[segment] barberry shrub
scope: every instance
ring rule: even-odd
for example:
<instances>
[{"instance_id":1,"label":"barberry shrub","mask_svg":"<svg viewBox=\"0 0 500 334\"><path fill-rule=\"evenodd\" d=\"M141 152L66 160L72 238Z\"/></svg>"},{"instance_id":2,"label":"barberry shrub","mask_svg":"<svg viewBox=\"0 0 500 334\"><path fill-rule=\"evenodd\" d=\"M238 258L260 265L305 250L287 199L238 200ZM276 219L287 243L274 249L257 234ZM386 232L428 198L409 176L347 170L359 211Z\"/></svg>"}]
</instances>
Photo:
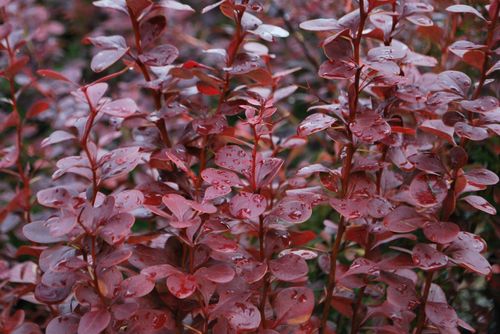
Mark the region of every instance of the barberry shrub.
<instances>
[{"instance_id":1,"label":"barberry shrub","mask_svg":"<svg viewBox=\"0 0 500 334\"><path fill-rule=\"evenodd\" d=\"M128 0L68 1L0 0L0 89L2 93L0 115L0 334L192 333L435 333L486 332L493 324L498 285L492 284L499 267L494 264L500 228L494 217L500 194L491 187L498 183L498 136L500 129L498 93L499 1L474 1L472 5L449 1L371 0L352 1L296 0L226 0L218 1Z\"/></svg>"}]
</instances>

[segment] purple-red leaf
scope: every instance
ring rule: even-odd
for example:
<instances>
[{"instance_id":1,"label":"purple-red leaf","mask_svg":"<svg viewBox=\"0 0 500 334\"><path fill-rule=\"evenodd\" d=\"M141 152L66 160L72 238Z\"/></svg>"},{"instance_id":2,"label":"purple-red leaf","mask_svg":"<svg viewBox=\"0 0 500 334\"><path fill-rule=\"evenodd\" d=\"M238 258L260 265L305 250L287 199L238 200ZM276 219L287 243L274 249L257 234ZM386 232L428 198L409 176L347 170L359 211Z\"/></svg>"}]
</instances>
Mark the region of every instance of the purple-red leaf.
<instances>
[{"instance_id":1,"label":"purple-red leaf","mask_svg":"<svg viewBox=\"0 0 500 334\"><path fill-rule=\"evenodd\" d=\"M194 276L189 275L179 272L170 275L167 279L167 286L170 292L175 296L180 299L184 299L190 296L195 292L197 287L196 280Z\"/></svg>"},{"instance_id":2,"label":"purple-red leaf","mask_svg":"<svg viewBox=\"0 0 500 334\"><path fill-rule=\"evenodd\" d=\"M96 73L104 71L106 69L122 58L128 51L128 47L127 49L113 49L103 50L99 52L92 58L91 65L91 69Z\"/></svg>"},{"instance_id":3,"label":"purple-red leaf","mask_svg":"<svg viewBox=\"0 0 500 334\"><path fill-rule=\"evenodd\" d=\"M328 128L337 121L332 117L322 113L316 113L306 117L300 124L297 130L297 134L300 136L307 136L320 131L324 130Z\"/></svg>"},{"instance_id":4,"label":"purple-red leaf","mask_svg":"<svg viewBox=\"0 0 500 334\"><path fill-rule=\"evenodd\" d=\"M266 199L262 195L241 191L230 200L229 205L229 210L233 216L240 219L255 218L262 214L266 209Z\"/></svg>"},{"instance_id":5,"label":"purple-red leaf","mask_svg":"<svg viewBox=\"0 0 500 334\"><path fill-rule=\"evenodd\" d=\"M245 152L241 147L234 145L228 145L218 150L215 155L215 164L217 165L242 174L248 177L250 173L252 163L252 159L249 153Z\"/></svg>"},{"instance_id":6,"label":"purple-red leaf","mask_svg":"<svg viewBox=\"0 0 500 334\"><path fill-rule=\"evenodd\" d=\"M306 261L301 257L297 255L293 254L288 254L276 259L269 261L269 267L274 276L279 280L292 282L303 278L307 275L308 271L308 267Z\"/></svg>"},{"instance_id":7,"label":"purple-red leaf","mask_svg":"<svg viewBox=\"0 0 500 334\"><path fill-rule=\"evenodd\" d=\"M134 114L138 109L137 105L133 99L127 98L117 100L113 101L104 105L101 110L105 113L111 116L125 118L130 116Z\"/></svg>"},{"instance_id":8,"label":"purple-red leaf","mask_svg":"<svg viewBox=\"0 0 500 334\"><path fill-rule=\"evenodd\" d=\"M116 149L110 152L101 157L99 163L101 170L103 180L104 179L125 175L134 169L138 165L141 160L141 155L139 152L139 147L128 147Z\"/></svg>"},{"instance_id":9,"label":"purple-red leaf","mask_svg":"<svg viewBox=\"0 0 500 334\"><path fill-rule=\"evenodd\" d=\"M445 198L447 194L448 190L446 182L439 176L431 174L426 174L422 173L415 176L410 185L409 192L412 197L420 207L431 207L440 204Z\"/></svg>"},{"instance_id":10,"label":"purple-red leaf","mask_svg":"<svg viewBox=\"0 0 500 334\"><path fill-rule=\"evenodd\" d=\"M342 28L335 19L325 19L321 18L319 19L315 19L302 22L299 26L302 29L310 31L322 31L341 30Z\"/></svg>"},{"instance_id":11,"label":"purple-red leaf","mask_svg":"<svg viewBox=\"0 0 500 334\"><path fill-rule=\"evenodd\" d=\"M497 212L494 206L493 206L486 200L482 197L474 195L470 195L465 197L462 199L472 206L477 209L487 213L491 215L496 215Z\"/></svg>"},{"instance_id":12,"label":"purple-red leaf","mask_svg":"<svg viewBox=\"0 0 500 334\"><path fill-rule=\"evenodd\" d=\"M151 66L164 66L169 65L175 61L179 55L179 51L175 46L168 44L163 44L165 45L160 45L140 55L139 58L144 64Z\"/></svg>"},{"instance_id":13,"label":"purple-red leaf","mask_svg":"<svg viewBox=\"0 0 500 334\"><path fill-rule=\"evenodd\" d=\"M383 222L387 229L393 232L400 233L406 233L414 231L419 228L423 226L426 222L426 218L419 214L417 212L414 208L405 205L401 205L394 210L385 217Z\"/></svg>"},{"instance_id":14,"label":"purple-red leaf","mask_svg":"<svg viewBox=\"0 0 500 334\"><path fill-rule=\"evenodd\" d=\"M446 266L448 262L447 256L431 246L427 244L419 243L413 249L412 254L413 262L420 268L424 270L433 270L441 268Z\"/></svg>"},{"instance_id":15,"label":"purple-red leaf","mask_svg":"<svg viewBox=\"0 0 500 334\"><path fill-rule=\"evenodd\" d=\"M153 289L155 285L154 280L151 279L150 276L140 274L128 278L121 282L122 295L126 298L132 298L141 297L146 295L150 293Z\"/></svg>"},{"instance_id":16,"label":"purple-red leaf","mask_svg":"<svg viewBox=\"0 0 500 334\"><path fill-rule=\"evenodd\" d=\"M98 309L85 313L82 317L78 326L78 334L98 334L104 331L108 325L111 320L111 314L106 310L102 309Z\"/></svg>"},{"instance_id":17,"label":"purple-red leaf","mask_svg":"<svg viewBox=\"0 0 500 334\"><path fill-rule=\"evenodd\" d=\"M474 15L486 21L486 20L482 14L479 11L472 7L467 5L453 5L448 7L445 9L449 12L456 13L469 13Z\"/></svg>"},{"instance_id":18,"label":"purple-red leaf","mask_svg":"<svg viewBox=\"0 0 500 334\"><path fill-rule=\"evenodd\" d=\"M437 243L444 244L452 242L457 236L461 229L455 223L449 222L433 221L429 221L424 225L423 230L425 236L430 240Z\"/></svg>"},{"instance_id":19,"label":"purple-red leaf","mask_svg":"<svg viewBox=\"0 0 500 334\"><path fill-rule=\"evenodd\" d=\"M286 288L278 292L273 304L276 314L276 324L298 325L308 321L311 316L314 306L314 294L309 288L303 287L289 287L291 288Z\"/></svg>"}]
</instances>

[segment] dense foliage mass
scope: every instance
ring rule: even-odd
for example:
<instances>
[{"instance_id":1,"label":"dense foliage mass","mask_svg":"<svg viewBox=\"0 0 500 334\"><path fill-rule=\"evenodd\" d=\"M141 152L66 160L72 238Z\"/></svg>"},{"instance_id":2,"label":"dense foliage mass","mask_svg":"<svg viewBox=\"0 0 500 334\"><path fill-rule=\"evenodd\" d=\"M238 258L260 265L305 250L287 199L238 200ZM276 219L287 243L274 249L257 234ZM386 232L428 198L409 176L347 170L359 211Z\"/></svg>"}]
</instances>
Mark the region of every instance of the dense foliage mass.
<instances>
[{"instance_id":1,"label":"dense foliage mass","mask_svg":"<svg viewBox=\"0 0 500 334\"><path fill-rule=\"evenodd\" d=\"M486 1L326 0L97 0L0 0L0 334L196 333L324 333L449 333L494 331L498 300L498 264L500 227L495 207L500 201L498 188L500 109L498 99L499 0Z\"/></svg>"}]
</instances>

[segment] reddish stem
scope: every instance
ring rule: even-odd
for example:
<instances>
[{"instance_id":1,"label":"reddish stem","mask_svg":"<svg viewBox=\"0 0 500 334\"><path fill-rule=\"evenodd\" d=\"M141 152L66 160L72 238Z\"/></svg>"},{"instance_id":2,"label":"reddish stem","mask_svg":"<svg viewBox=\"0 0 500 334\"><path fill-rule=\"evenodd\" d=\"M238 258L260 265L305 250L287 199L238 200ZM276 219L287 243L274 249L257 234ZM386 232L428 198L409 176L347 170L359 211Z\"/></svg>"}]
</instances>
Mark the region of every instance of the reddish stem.
<instances>
[{"instance_id":1,"label":"reddish stem","mask_svg":"<svg viewBox=\"0 0 500 334\"><path fill-rule=\"evenodd\" d=\"M327 287L320 327L323 334L327 333L327 322L329 315L333 293L335 286L337 260L345 228L345 220L342 216L338 225L337 233L330 256L330 270ZM364 2L360 1L360 22L354 44L354 60L358 67L355 75L354 86L354 93L353 102L349 104L349 123L355 122L359 96L360 79L362 68L360 65L360 48L362 33L367 17L364 6ZM347 191L352 164L352 160L355 152L352 135L347 124L347 130L351 139L351 144L347 145L346 154L342 168L342 177L341 182L342 184L341 197L345 198Z\"/></svg>"},{"instance_id":2,"label":"reddish stem","mask_svg":"<svg viewBox=\"0 0 500 334\"><path fill-rule=\"evenodd\" d=\"M134 34L136 50L137 50L137 57L133 57L135 61L142 73L144 78L147 82L151 82L151 77L148 66L143 63L139 58L143 51L141 43L141 39L139 23L132 10L127 5L127 8L131 22ZM169 136L164 120L162 118L155 123L159 131L163 141L167 147L172 147L172 143ZM161 98L162 96L160 92L153 90L153 96L156 110L160 110L162 106Z\"/></svg>"},{"instance_id":3,"label":"reddish stem","mask_svg":"<svg viewBox=\"0 0 500 334\"><path fill-rule=\"evenodd\" d=\"M24 219L26 223L31 223L31 205L30 200L31 196L30 181L30 177L26 172L22 162L21 155L23 151L23 140L22 136L23 130L23 120L21 119L21 115L18 108L14 78L11 76L8 78L10 91L12 104L12 111L16 118L16 141L17 157L15 162L23 187L23 202ZM5 40L9 61L9 66L13 65L15 61L15 51L11 48L8 35Z\"/></svg>"}]
</instances>

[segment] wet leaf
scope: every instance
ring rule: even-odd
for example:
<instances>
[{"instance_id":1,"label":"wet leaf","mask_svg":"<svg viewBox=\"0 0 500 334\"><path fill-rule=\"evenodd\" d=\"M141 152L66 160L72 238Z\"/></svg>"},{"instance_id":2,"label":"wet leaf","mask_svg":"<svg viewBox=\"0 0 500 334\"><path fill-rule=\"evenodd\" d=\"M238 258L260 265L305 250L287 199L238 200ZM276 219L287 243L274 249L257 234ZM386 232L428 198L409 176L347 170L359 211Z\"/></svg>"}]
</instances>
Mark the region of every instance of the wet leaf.
<instances>
[{"instance_id":1,"label":"wet leaf","mask_svg":"<svg viewBox=\"0 0 500 334\"><path fill-rule=\"evenodd\" d=\"M103 332L106 328L111 320L111 316L109 312L105 310L101 309L97 309L86 313L83 315L78 326L78 334L98 334Z\"/></svg>"},{"instance_id":2,"label":"wet leaf","mask_svg":"<svg viewBox=\"0 0 500 334\"><path fill-rule=\"evenodd\" d=\"M448 259L446 255L437 250L431 246L427 244L419 243L413 248L412 255L413 262L420 268L424 270L434 270L445 267L448 263Z\"/></svg>"},{"instance_id":3,"label":"wet leaf","mask_svg":"<svg viewBox=\"0 0 500 334\"><path fill-rule=\"evenodd\" d=\"M322 131L328 128L337 121L332 117L322 113L316 113L306 117L300 124L297 130L297 134L300 136L307 136L317 132Z\"/></svg>"},{"instance_id":4,"label":"wet leaf","mask_svg":"<svg viewBox=\"0 0 500 334\"><path fill-rule=\"evenodd\" d=\"M125 118L135 114L138 109L138 107L134 100L127 98L117 100L113 101L106 104L102 107L101 111L111 116Z\"/></svg>"},{"instance_id":5,"label":"wet leaf","mask_svg":"<svg viewBox=\"0 0 500 334\"><path fill-rule=\"evenodd\" d=\"M277 294L273 304L276 314L276 323L280 324L297 325L308 321L311 316L314 306L314 294L309 288L303 287L290 287L282 290Z\"/></svg>"},{"instance_id":6,"label":"wet leaf","mask_svg":"<svg viewBox=\"0 0 500 334\"><path fill-rule=\"evenodd\" d=\"M494 206L493 206L486 200L482 197L474 195L470 195L465 197L462 199L475 208L491 215L496 215L497 212Z\"/></svg>"},{"instance_id":7,"label":"wet leaf","mask_svg":"<svg viewBox=\"0 0 500 334\"><path fill-rule=\"evenodd\" d=\"M419 206L426 207L431 207L440 204L445 198L447 194L448 190L447 185L443 179L439 176L431 174L426 174L422 173L414 177L410 185L409 192L412 197L417 203Z\"/></svg>"},{"instance_id":8,"label":"wet leaf","mask_svg":"<svg viewBox=\"0 0 500 334\"><path fill-rule=\"evenodd\" d=\"M456 238L460 231L460 228L455 223L449 222L433 221L429 221L424 225L423 230L426 237L430 240L437 243L444 244L452 242Z\"/></svg>"},{"instance_id":9,"label":"wet leaf","mask_svg":"<svg viewBox=\"0 0 500 334\"><path fill-rule=\"evenodd\" d=\"M312 31L323 31L338 30L342 29L342 28L335 19L325 19L321 18L319 19L315 19L307 21L300 23L300 28L305 30Z\"/></svg>"},{"instance_id":10,"label":"wet leaf","mask_svg":"<svg viewBox=\"0 0 500 334\"><path fill-rule=\"evenodd\" d=\"M140 55L139 54L139 59L145 64L151 66L164 66L169 65L175 61L179 55L179 51L174 45L167 44L157 46L150 50Z\"/></svg>"},{"instance_id":11,"label":"wet leaf","mask_svg":"<svg viewBox=\"0 0 500 334\"><path fill-rule=\"evenodd\" d=\"M308 272L308 267L306 261L301 257L297 255L293 254L288 254L276 259L269 261L269 267L274 276L281 281L285 281L292 282L306 277Z\"/></svg>"},{"instance_id":12,"label":"wet leaf","mask_svg":"<svg viewBox=\"0 0 500 334\"><path fill-rule=\"evenodd\" d=\"M401 205L394 210L390 213L384 218L384 224L390 231L398 233L406 233L414 231L419 228L423 226L427 221L425 217L418 214L416 210L413 208L405 205Z\"/></svg>"},{"instance_id":13,"label":"wet leaf","mask_svg":"<svg viewBox=\"0 0 500 334\"><path fill-rule=\"evenodd\" d=\"M167 278L167 286L170 292L176 297L180 299L184 299L192 295L196 291L197 287L195 277L190 275L187 275L183 273L178 272L171 275Z\"/></svg>"},{"instance_id":14,"label":"wet leaf","mask_svg":"<svg viewBox=\"0 0 500 334\"><path fill-rule=\"evenodd\" d=\"M448 7L445 9L449 12L456 13L469 13L474 15L486 21L486 20L482 15L481 13L471 6L465 5L453 5Z\"/></svg>"},{"instance_id":15,"label":"wet leaf","mask_svg":"<svg viewBox=\"0 0 500 334\"><path fill-rule=\"evenodd\" d=\"M115 63L119 60L128 52L128 48L126 49L113 49L103 50L97 53L92 59L91 64L91 68L94 72L98 73L104 71Z\"/></svg>"},{"instance_id":16,"label":"wet leaf","mask_svg":"<svg viewBox=\"0 0 500 334\"><path fill-rule=\"evenodd\" d=\"M245 152L241 147L234 145L228 145L218 150L215 155L215 164L217 165L242 174L248 177L250 175L250 171L252 163L252 159L249 153Z\"/></svg>"},{"instance_id":17,"label":"wet leaf","mask_svg":"<svg viewBox=\"0 0 500 334\"><path fill-rule=\"evenodd\" d=\"M266 200L262 195L241 191L230 200L229 205L229 210L233 216L240 219L255 218L262 214L266 209Z\"/></svg>"}]
</instances>

